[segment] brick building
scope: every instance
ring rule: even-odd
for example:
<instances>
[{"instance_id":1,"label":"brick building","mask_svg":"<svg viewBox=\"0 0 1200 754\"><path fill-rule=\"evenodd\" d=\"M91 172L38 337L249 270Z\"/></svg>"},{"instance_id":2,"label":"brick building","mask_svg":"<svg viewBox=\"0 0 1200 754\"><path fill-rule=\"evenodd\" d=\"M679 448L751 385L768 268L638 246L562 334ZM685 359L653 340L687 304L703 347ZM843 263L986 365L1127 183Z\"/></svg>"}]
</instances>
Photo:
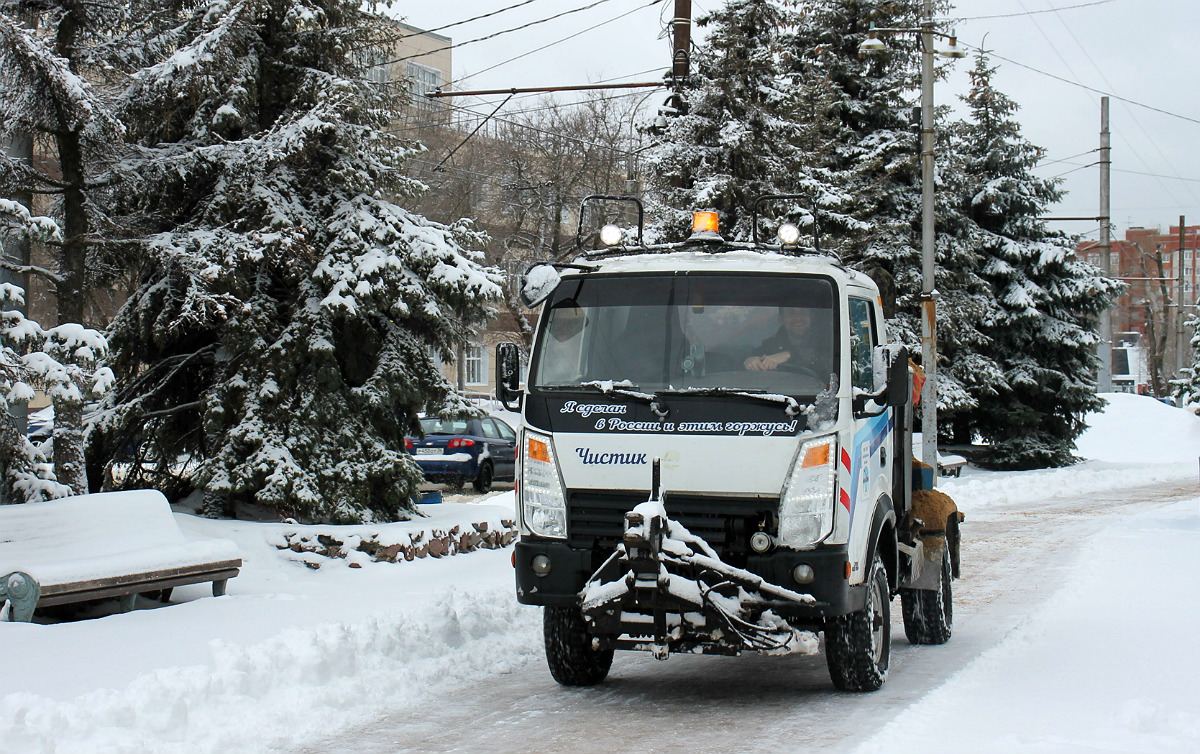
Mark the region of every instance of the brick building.
<instances>
[{"instance_id":1,"label":"brick building","mask_svg":"<svg viewBox=\"0 0 1200 754\"><path fill-rule=\"evenodd\" d=\"M1166 376L1173 376L1177 368L1178 323L1181 309L1184 317L1195 310L1200 291L1200 225L1173 226L1164 231L1158 228L1129 227L1121 239L1112 241L1110 256L1113 275L1126 283L1129 289L1116 303L1112 324L1115 346L1136 344L1144 353L1144 358L1153 359L1155 347L1147 338L1153 333L1161 339L1165 333L1165 348L1159 356ZM1100 242L1088 241L1077 246L1076 254L1081 259L1100 267ZM1129 371L1136 371L1134 364Z\"/></svg>"}]
</instances>

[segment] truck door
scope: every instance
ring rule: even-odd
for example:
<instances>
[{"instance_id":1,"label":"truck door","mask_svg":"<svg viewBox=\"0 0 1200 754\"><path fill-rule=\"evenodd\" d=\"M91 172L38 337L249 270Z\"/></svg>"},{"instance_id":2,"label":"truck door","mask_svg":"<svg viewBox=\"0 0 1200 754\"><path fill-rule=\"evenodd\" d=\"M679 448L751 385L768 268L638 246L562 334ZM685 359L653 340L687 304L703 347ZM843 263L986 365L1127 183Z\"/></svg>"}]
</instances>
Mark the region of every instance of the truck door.
<instances>
[{"instance_id":1,"label":"truck door","mask_svg":"<svg viewBox=\"0 0 1200 754\"><path fill-rule=\"evenodd\" d=\"M863 527L871 515L875 501L888 485L889 442L892 429L892 412L885 409L877 413L869 409L854 416L854 437L847 450L850 457L850 484L851 538L864 537L870 533L854 529ZM875 308L870 300L851 297L848 302L850 337L850 362L851 383L854 391L874 392L876 388L873 364L873 348L879 342Z\"/></svg>"}]
</instances>

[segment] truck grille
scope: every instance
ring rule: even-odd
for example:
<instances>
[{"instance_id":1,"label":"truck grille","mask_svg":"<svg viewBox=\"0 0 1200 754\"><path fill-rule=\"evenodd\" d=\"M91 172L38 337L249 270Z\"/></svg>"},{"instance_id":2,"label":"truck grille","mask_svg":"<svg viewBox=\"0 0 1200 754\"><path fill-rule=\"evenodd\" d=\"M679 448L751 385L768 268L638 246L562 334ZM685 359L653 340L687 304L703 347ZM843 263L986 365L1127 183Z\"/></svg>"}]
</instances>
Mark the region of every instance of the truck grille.
<instances>
[{"instance_id":1,"label":"truck grille","mask_svg":"<svg viewBox=\"0 0 1200 754\"><path fill-rule=\"evenodd\" d=\"M668 515L708 542L720 555L744 556L749 548L749 538L763 520L772 525L778 506L778 498L762 498L750 499L668 494L666 504ZM607 556L620 540L624 529L624 514L648 497L647 493L615 491L577 490L568 492L568 542L573 547L589 549Z\"/></svg>"}]
</instances>

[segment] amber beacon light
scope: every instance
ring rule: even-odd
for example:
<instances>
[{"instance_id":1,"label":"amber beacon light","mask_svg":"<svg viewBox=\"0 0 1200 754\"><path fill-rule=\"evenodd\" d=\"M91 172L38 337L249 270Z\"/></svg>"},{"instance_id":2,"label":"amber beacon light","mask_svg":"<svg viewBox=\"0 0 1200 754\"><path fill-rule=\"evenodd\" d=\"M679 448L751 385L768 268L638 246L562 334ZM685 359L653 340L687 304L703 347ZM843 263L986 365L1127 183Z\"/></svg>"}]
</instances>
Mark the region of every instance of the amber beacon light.
<instances>
[{"instance_id":1,"label":"amber beacon light","mask_svg":"<svg viewBox=\"0 0 1200 754\"><path fill-rule=\"evenodd\" d=\"M692 230L693 234L707 233L711 233L715 234L719 233L719 222L718 213L714 211L701 211L693 213L693 225Z\"/></svg>"}]
</instances>

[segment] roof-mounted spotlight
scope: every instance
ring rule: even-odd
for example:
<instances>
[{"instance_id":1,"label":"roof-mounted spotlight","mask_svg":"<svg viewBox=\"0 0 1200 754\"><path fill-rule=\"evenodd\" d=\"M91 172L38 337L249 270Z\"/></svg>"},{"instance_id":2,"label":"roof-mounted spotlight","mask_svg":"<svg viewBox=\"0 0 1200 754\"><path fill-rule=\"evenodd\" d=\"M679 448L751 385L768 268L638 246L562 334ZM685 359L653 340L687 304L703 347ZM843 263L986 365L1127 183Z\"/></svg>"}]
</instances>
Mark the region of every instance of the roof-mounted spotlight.
<instances>
[{"instance_id":1,"label":"roof-mounted spotlight","mask_svg":"<svg viewBox=\"0 0 1200 754\"><path fill-rule=\"evenodd\" d=\"M782 223L777 230L777 236L781 244L789 247L796 246L799 242L801 234L799 227L792 223Z\"/></svg>"},{"instance_id":2,"label":"roof-mounted spotlight","mask_svg":"<svg viewBox=\"0 0 1200 754\"><path fill-rule=\"evenodd\" d=\"M606 224L599 230L599 238L602 244L610 247L618 245L623 241L623 231L618 225L612 224Z\"/></svg>"}]
</instances>

